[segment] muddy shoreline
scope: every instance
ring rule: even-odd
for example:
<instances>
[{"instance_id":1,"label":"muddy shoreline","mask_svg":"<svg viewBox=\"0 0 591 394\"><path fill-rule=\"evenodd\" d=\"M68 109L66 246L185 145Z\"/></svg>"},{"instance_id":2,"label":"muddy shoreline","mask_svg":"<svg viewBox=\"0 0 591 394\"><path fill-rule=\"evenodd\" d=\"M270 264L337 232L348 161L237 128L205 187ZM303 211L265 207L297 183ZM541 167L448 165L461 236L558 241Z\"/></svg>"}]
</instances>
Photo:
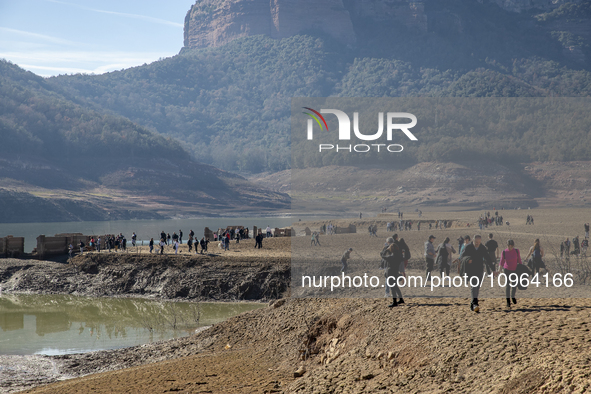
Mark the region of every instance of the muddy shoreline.
<instances>
[{"instance_id":1,"label":"muddy shoreline","mask_svg":"<svg viewBox=\"0 0 591 394\"><path fill-rule=\"evenodd\" d=\"M168 300L209 301L266 301L279 298L289 289L289 258L276 258L272 261L255 257L232 257L216 254L181 256L165 256L104 253L77 256L68 264L47 261L6 259L0 260L0 284L4 293L39 294L62 294L99 297L141 297Z\"/></svg>"},{"instance_id":2,"label":"muddy shoreline","mask_svg":"<svg viewBox=\"0 0 591 394\"><path fill-rule=\"evenodd\" d=\"M191 336L125 348L84 353L54 356L34 355L0 355L0 393L12 393L43 385L87 375L116 370L197 354L210 344L210 340L206 339L197 341ZM208 329L209 327L200 327L195 333L199 333Z\"/></svg>"},{"instance_id":3,"label":"muddy shoreline","mask_svg":"<svg viewBox=\"0 0 591 394\"><path fill-rule=\"evenodd\" d=\"M254 253L250 244L232 248L230 252L224 253L215 249L210 254L198 255L164 255L109 253L93 253L77 256L68 263L36 260L0 259L0 284L3 295L14 294L63 294L83 296L120 298L127 297L179 301L212 302L271 302L286 295L289 291L290 277L289 257L274 250L272 243L267 243L268 249ZM10 393L81 376L158 362L196 354L209 345L208 338L197 340L192 336L121 349L57 356L29 355L25 356L11 355L0 356L0 393ZM276 240L277 246L286 251L285 240ZM207 326L197 330L207 330Z\"/></svg>"}]
</instances>

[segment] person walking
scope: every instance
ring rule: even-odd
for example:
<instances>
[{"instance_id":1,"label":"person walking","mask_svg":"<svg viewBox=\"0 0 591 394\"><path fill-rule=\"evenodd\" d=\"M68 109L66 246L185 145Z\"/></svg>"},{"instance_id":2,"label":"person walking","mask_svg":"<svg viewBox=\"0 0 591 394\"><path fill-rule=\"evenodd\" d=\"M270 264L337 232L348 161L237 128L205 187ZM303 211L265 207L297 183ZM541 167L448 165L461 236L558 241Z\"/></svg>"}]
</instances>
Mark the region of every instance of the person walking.
<instances>
[{"instance_id":1,"label":"person walking","mask_svg":"<svg viewBox=\"0 0 591 394\"><path fill-rule=\"evenodd\" d=\"M155 239L151 238L149 244L149 252L150 254L153 253L154 245L154 240Z\"/></svg>"},{"instance_id":2,"label":"person walking","mask_svg":"<svg viewBox=\"0 0 591 394\"><path fill-rule=\"evenodd\" d=\"M565 259L569 259L570 249L571 242L570 242L569 238L565 238L567 239L561 243L560 248L560 256L562 259L563 255L567 258Z\"/></svg>"},{"instance_id":3,"label":"person walking","mask_svg":"<svg viewBox=\"0 0 591 394\"><path fill-rule=\"evenodd\" d=\"M464 237L464 241L463 243L459 249L460 256L463 252L463 251L468 244L470 243L471 239L469 235L467 235Z\"/></svg>"},{"instance_id":4,"label":"person walking","mask_svg":"<svg viewBox=\"0 0 591 394\"><path fill-rule=\"evenodd\" d=\"M381 253L382 258L385 262L385 267L386 287L390 289L393 299L392 303L388 307L392 308L404 303L401 291L397 283L397 279L399 275L399 268L403 260L403 256L402 251L399 246L395 241L393 237L389 237L386 241L386 246ZM348 251L352 251L351 247ZM393 283L393 286L389 285Z\"/></svg>"},{"instance_id":5,"label":"person walking","mask_svg":"<svg viewBox=\"0 0 591 394\"><path fill-rule=\"evenodd\" d=\"M72 258L73 254L73 252L74 248L72 243L70 243L68 248L69 258Z\"/></svg>"},{"instance_id":6,"label":"person walking","mask_svg":"<svg viewBox=\"0 0 591 394\"><path fill-rule=\"evenodd\" d=\"M206 252L207 248L207 245L205 239L205 237L202 237L202 238L199 243L200 243L201 249L201 254L205 253L204 252L204 249ZM195 251L197 254L197 246L195 246Z\"/></svg>"},{"instance_id":7,"label":"person walking","mask_svg":"<svg viewBox=\"0 0 591 394\"><path fill-rule=\"evenodd\" d=\"M166 238L161 238L160 242L159 246L160 244L160 255L163 255L164 249L165 244L166 246L165 239Z\"/></svg>"},{"instance_id":8,"label":"person walking","mask_svg":"<svg viewBox=\"0 0 591 394\"><path fill-rule=\"evenodd\" d=\"M542 259L543 259L544 255L544 249L541 247L539 239L536 239L533 246L530 249L525 259L526 262L532 256L531 262L531 266L530 267L535 274L539 274L539 268L546 268L544 263Z\"/></svg>"},{"instance_id":9,"label":"person walking","mask_svg":"<svg viewBox=\"0 0 591 394\"><path fill-rule=\"evenodd\" d=\"M501 259L499 263L500 268L506 276L506 298L507 308L511 308L511 301L515 304L517 303L516 296L517 283L513 281L516 285L511 287L510 275L513 274L519 279L516 272L518 264L522 264L522 262L519 249L514 248L514 240L510 239L507 242L507 248L502 252Z\"/></svg>"},{"instance_id":10,"label":"person walking","mask_svg":"<svg viewBox=\"0 0 591 394\"><path fill-rule=\"evenodd\" d=\"M498 261L499 247L498 243L493 239L493 235L491 232L489 235L489 239L486 243L485 246L487 249L493 262L495 263Z\"/></svg>"},{"instance_id":11,"label":"person walking","mask_svg":"<svg viewBox=\"0 0 591 394\"><path fill-rule=\"evenodd\" d=\"M398 240L398 245L402 253L402 261L399 267L399 273L403 275L406 279L406 268L411 257L410 249L403 238L400 238L399 242ZM394 234L394 239L396 243L398 235L397 234Z\"/></svg>"},{"instance_id":12,"label":"person walking","mask_svg":"<svg viewBox=\"0 0 591 394\"><path fill-rule=\"evenodd\" d=\"M437 237L430 235L428 239L424 245L424 254L426 262L426 273L425 286L427 286L427 282L431 281L431 272L434 267L434 260L436 256L435 249L432 241Z\"/></svg>"},{"instance_id":13,"label":"person walking","mask_svg":"<svg viewBox=\"0 0 591 394\"><path fill-rule=\"evenodd\" d=\"M471 298L472 300L470 306L471 310L477 313L479 312L479 301L478 297L484 270L484 264L491 271L496 274L495 268L489 253L485 246L481 242L481 236L477 234L472 242L465 246L461 255L460 258L469 257L469 260L466 262L464 272L468 279L471 289Z\"/></svg>"},{"instance_id":14,"label":"person walking","mask_svg":"<svg viewBox=\"0 0 591 394\"><path fill-rule=\"evenodd\" d=\"M438 267L440 272L440 276L443 276L444 272L449 277L450 269L450 253L447 245L450 240L447 236L444 241L436 247L436 257L435 261Z\"/></svg>"},{"instance_id":15,"label":"person walking","mask_svg":"<svg viewBox=\"0 0 591 394\"><path fill-rule=\"evenodd\" d=\"M576 235L573 239L572 243L573 247L573 254L575 255L579 255L580 253L580 246L579 237L577 236Z\"/></svg>"},{"instance_id":16,"label":"person walking","mask_svg":"<svg viewBox=\"0 0 591 394\"><path fill-rule=\"evenodd\" d=\"M587 237L581 241L581 255L585 257L586 257L586 253L589 246L589 241Z\"/></svg>"},{"instance_id":17,"label":"person walking","mask_svg":"<svg viewBox=\"0 0 591 394\"><path fill-rule=\"evenodd\" d=\"M350 258L350 255L353 250L353 248L348 248L344 253L341 259L342 269L341 267L341 272L345 273L348 267L347 264L347 260L351 259Z\"/></svg>"},{"instance_id":18,"label":"person walking","mask_svg":"<svg viewBox=\"0 0 591 394\"><path fill-rule=\"evenodd\" d=\"M464 244L464 238L463 236L459 236L457 240L458 244L458 252L461 253L463 244Z\"/></svg>"}]
</instances>

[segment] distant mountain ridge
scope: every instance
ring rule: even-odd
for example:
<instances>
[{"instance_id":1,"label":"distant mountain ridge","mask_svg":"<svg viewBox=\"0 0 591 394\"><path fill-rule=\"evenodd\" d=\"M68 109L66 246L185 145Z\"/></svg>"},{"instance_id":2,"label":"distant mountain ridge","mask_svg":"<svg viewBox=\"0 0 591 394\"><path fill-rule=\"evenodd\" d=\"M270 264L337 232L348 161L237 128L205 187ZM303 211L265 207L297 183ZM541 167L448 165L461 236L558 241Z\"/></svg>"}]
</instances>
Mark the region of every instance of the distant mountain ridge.
<instances>
[{"instance_id":1,"label":"distant mountain ridge","mask_svg":"<svg viewBox=\"0 0 591 394\"><path fill-rule=\"evenodd\" d=\"M355 36L355 44L346 44L328 30L315 29L316 17L295 18L302 13L294 11L291 26L285 33L302 32L285 38L272 38L272 33L251 35L249 16L267 12L273 4L282 12L289 8L283 1L203 0L193 6L188 19L190 23L223 21L233 28L227 35L219 35L215 45L203 48L184 47L178 55L142 66L101 75L70 75L51 78L43 82L56 93L83 108L105 115L126 118L148 130L176 140L200 161L222 169L246 174L282 171L291 167L290 98L295 97L494 97L585 96L591 95L591 1L505 1L499 6L496 1L463 0L385 1L330 0L315 2L314 15L333 12L348 13ZM444 149L421 148L429 154L415 156L411 165L424 161L448 161L452 151L443 135L424 135L420 140ZM394 23L398 9L427 17L426 31L414 23ZM547 159L528 154L522 157L523 161L570 159L562 148ZM218 33L212 26L202 29L204 43ZM589 160L591 153L583 149L572 160ZM304 0L288 2L293 6L311 4ZM233 39L234 32L243 32L246 36ZM515 144L524 143L523 136L517 136ZM513 12L516 6L524 8L521 12ZM396 14L391 18L386 8ZM260 22L258 28L270 25Z\"/></svg>"},{"instance_id":2,"label":"distant mountain ridge","mask_svg":"<svg viewBox=\"0 0 591 394\"><path fill-rule=\"evenodd\" d=\"M158 135L120 116L103 114L76 104L64 97L47 81L8 62L0 61L0 183L0 222L27 222L163 218L177 216L232 214L240 211L265 212L285 211L289 206L289 197L250 183L242 177L196 161L175 140Z\"/></svg>"}]
</instances>

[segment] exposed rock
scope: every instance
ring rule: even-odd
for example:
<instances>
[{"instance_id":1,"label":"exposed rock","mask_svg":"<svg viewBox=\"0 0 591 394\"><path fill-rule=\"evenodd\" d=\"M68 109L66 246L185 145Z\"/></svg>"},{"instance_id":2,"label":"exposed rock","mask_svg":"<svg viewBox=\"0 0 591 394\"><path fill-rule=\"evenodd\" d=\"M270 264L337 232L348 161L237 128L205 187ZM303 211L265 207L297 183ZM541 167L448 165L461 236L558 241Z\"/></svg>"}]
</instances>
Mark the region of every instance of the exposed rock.
<instances>
[{"instance_id":1,"label":"exposed rock","mask_svg":"<svg viewBox=\"0 0 591 394\"><path fill-rule=\"evenodd\" d=\"M5 292L18 292L52 294L67 294L93 296L132 296L153 297L165 299L182 299L218 301L255 300L267 300L279 298L288 288L290 279L289 259L276 258L271 262L253 258L206 255L180 256L163 256L106 253L102 254L90 254L75 257L70 265L44 261L5 259L0 260L0 282Z\"/></svg>"},{"instance_id":2,"label":"exposed rock","mask_svg":"<svg viewBox=\"0 0 591 394\"><path fill-rule=\"evenodd\" d=\"M348 11L344 8L342 0L326 0L322 1L306 0L297 2L285 0L208 0L197 2L189 11L185 20L185 45L191 48L214 47L223 45L237 38L262 34L274 38L285 38L309 30L319 30L331 35L346 44L353 44L356 40L351 21Z\"/></svg>"},{"instance_id":3,"label":"exposed rock","mask_svg":"<svg viewBox=\"0 0 591 394\"><path fill-rule=\"evenodd\" d=\"M238 38L255 35L264 35L279 39L311 31L319 31L329 35L343 43L351 45L357 41L355 29L369 20L379 23L388 23L405 26L418 32L428 32L428 21L424 1L403 0L200 0L193 5L185 17L184 38L184 47L193 48L218 47ZM500 7L511 12L521 12L536 10L545 12L553 10L567 3L580 3L580 0L473 0L481 3L494 2ZM457 15L449 14L452 19L450 27L461 33L463 29L462 21ZM582 56L576 53L571 56Z\"/></svg>"},{"instance_id":4,"label":"exposed rock","mask_svg":"<svg viewBox=\"0 0 591 394\"><path fill-rule=\"evenodd\" d=\"M518 12L527 11L531 9L536 9L546 11L552 10L564 4L569 3L579 3L581 0L490 0L497 3L501 7L509 11ZM483 2L482 0L478 0L479 2Z\"/></svg>"},{"instance_id":5,"label":"exposed rock","mask_svg":"<svg viewBox=\"0 0 591 394\"><path fill-rule=\"evenodd\" d=\"M294 373L294 377L297 378L303 376L303 375L306 371L306 368L304 366L300 366Z\"/></svg>"},{"instance_id":6,"label":"exposed rock","mask_svg":"<svg viewBox=\"0 0 591 394\"><path fill-rule=\"evenodd\" d=\"M357 41L353 22L359 18L370 18L380 22L403 24L421 31L427 31L427 17L424 12L423 2L406 0L272 0L205 0L196 2L187 13L185 20L185 47L192 48L215 47L223 45L237 38L262 34L276 39L284 38L309 31L320 31L333 37L343 43L351 45Z\"/></svg>"}]
</instances>

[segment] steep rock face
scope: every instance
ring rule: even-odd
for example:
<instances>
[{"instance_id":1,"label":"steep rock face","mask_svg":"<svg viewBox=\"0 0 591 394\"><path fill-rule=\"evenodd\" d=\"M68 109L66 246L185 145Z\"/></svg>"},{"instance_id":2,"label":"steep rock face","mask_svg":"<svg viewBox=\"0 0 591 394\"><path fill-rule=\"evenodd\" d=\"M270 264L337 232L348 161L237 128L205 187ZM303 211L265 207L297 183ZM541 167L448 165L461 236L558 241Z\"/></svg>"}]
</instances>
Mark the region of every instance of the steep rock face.
<instances>
[{"instance_id":1,"label":"steep rock face","mask_svg":"<svg viewBox=\"0 0 591 394\"><path fill-rule=\"evenodd\" d=\"M284 38L308 31L321 31L346 44L355 44L356 38L353 21L358 18L372 19L378 22L385 22L405 25L423 32L427 32L427 17L424 12L423 1L401 0L227 0L200 0L195 3L186 15L185 22L185 46L191 48L217 47L237 38L259 34L263 34L273 38Z\"/></svg>"},{"instance_id":2,"label":"steep rock face","mask_svg":"<svg viewBox=\"0 0 591 394\"><path fill-rule=\"evenodd\" d=\"M272 25L271 37L276 38L283 38L291 36L306 30L320 30L330 35L344 43L351 44L355 43L356 39L349 13L345 8L342 0L326 0L322 1L314 0L295 1L291 0L270 0Z\"/></svg>"},{"instance_id":3,"label":"steep rock face","mask_svg":"<svg viewBox=\"0 0 591 394\"><path fill-rule=\"evenodd\" d=\"M270 9L268 1L252 0L203 0L194 4L187 15L185 26L185 45L191 48L210 47L220 46L234 39L242 37L261 34L270 35L271 29Z\"/></svg>"},{"instance_id":4,"label":"steep rock face","mask_svg":"<svg viewBox=\"0 0 591 394\"><path fill-rule=\"evenodd\" d=\"M326 0L322 1L310 0L295 1L291 0L203 0L196 3L189 11L185 20L185 46L191 48L214 47L220 46L234 39L247 36L262 34L275 38L285 38L307 30L319 30L329 34L344 43L349 44L354 44L356 39L348 11L344 8L342 0Z\"/></svg>"},{"instance_id":5,"label":"steep rock face","mask_svg":"<svg viewBox=\"0 0 591 394\"><path fill-rule=\"evenodd\" d=\"M427 32L427 17L425 13L423 1L403 0L344 0L345 5L354 16L373 19L378 22L388 22L407 26L423 32Z\"/></svg>"},{"instance_id":6,"label":"steep rock face","mask_svg":"<svg viewBox=\"0 0 591 394\"><path fill-rule=\"evenodd\" d=\"M496 2L499 6L509 11L515 12L519 12L526 11L532 9L537 9L545 11L549 11L559 7L560 6L567 3L579 3L581 0L491 0ZM481 2L483 0L478 0Z\"/></svg>"},{"instance_id":7,"label":"steep rock face","mask_svg":"<svg viewBox=\"0 0 591 394\"><path fill-rule=\"evenodd\" d=\"M346 44L352 45L358 40L354 29L369 22L386 23L405 26L417 32L427 32L429 26L425 6L426 1L416 0L197 0L186 15L184 31L186 48L218 47L238 38L261 34L274 38L284 38L309 31L321 31ZM582 0L465 0L483 3L491 2L510 12L526 12L532 10L550 12L565 4L581 4ZM453 29L462 32L462 22L458 17L451 24ZM567 45L567 50L576 52L577 48ZM585 30L585 25L578 30Z\"/></svg>"}]
</instances>

